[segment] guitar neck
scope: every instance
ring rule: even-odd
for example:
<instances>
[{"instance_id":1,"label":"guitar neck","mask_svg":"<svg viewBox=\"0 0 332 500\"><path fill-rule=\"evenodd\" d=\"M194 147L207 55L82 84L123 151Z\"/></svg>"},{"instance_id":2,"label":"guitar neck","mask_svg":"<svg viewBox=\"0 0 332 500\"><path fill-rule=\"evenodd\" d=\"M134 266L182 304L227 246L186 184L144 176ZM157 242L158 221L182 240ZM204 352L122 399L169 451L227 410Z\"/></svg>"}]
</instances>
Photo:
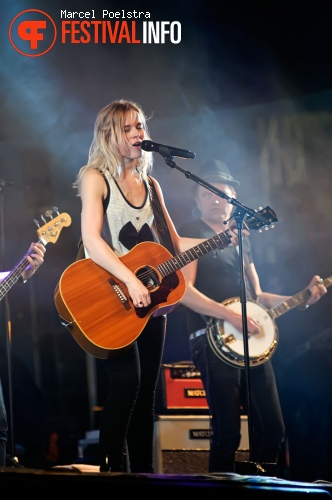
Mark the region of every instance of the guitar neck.
<instances>
[{"instance_id":1,"label":"guitar neck","mask_svg":"<svg viewBox=\"0 0 332 500\"><path fill-rule=\"evenodd\" d=\"M42 244L45 246L50 242L55 243L57 240L63 227L68 227L71 223L71 218L69 214L66 213L58 214L54 219L50 213L57 207L53 207L52 211L46 211L48 212L44 214L52 219L41 227L39 227L38 221L35 220L39 228L37 232L39 239L38 243ZM17 282L25 268L29 265L28 257L34 253L34 249L31 247L21 260L0 283L0 301L2 300L16 282ZM46 222L44 217L42 221Z\"/></svg>"},{"instance_id":2,"label":"guitar neck","mask_svg":"<svg viewBox=\"0 0 332 500\"><path fill-rule=\"evenodd\" d=\"M29 264L28 256L31 256L32 253L34 253L34 249L32 247L25 255L22 259L4 279L0 283L0 302L18 280L22 274L24 270ZM39 243L46 243L42 240L39 240Z\"/></svg>"},{"instance_id":3,"label":"guitar neck","mask_svg":"<svg viewBox=\"0 0 332 500\"><path fill-rule=\"evenodd\" d=\"M170 274L180 269L191 262L210 252L214 250L221 250L228 246L231 241L231 237L229 234L229 230L226 231L218 234L209 239L170 259L157 266L157 268L163 278Z\"/></svg>"},{"instance_id":4,"label":"guitar neck","mask_svg":"<svg viewBox=\"0 0 332 500\"><path fill-rule=\"evenodd\" d=\"M310 296L310 292L308 289L304 289L287 300L277 305L269 310L269 313L273 319L274 319L291 310L294 308L299 306L306 302ZM332 275L331 277L326 278L323 283L326 288L332 285Z\"/></svg>"},{"instance_id":5,"label":"guitar neck","mask_svg":"<svg viewBox=\"0 0 332 500\"><path fill-rule=\"evenodd\" d=\"M225 231L220 233L188 250L157 266L162 278L180 269L191 262L213 250L221 250L228 246L231 242L230 230ZM244 221L246 229L259 229L263 227L268 228L266 227L278 220L273 210L269 207L266 207L255 214L255 215L248 218Z\"/></svg>"}]
</instances>

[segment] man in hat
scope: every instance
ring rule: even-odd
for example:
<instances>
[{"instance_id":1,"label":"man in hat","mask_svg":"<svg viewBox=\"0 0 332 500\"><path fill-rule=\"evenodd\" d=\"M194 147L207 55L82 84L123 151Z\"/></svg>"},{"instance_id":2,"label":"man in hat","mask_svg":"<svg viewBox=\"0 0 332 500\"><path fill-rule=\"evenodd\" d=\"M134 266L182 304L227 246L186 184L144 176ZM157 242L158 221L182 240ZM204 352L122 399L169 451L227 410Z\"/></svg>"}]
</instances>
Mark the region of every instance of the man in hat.
<instances>
[{"instance_id":1,"label":"man in hat","mask_svg":"<svg viewBox=\"0 0 332 500\"><path fill-rule=\"evenodd\" d=\"M220 251L211 252L187 265L183 270L187 283L187 290L181 303L185 306L186 316L192 360L201 375L209 407L212 435L210 443L209 472L235 472L235 453L239 446L241 438L241 407L244 403L242 396L245 385L245 371L242 366L230 363L212 349L206 330L209 319L214 318L228 323L234 327L238 332L242 332L242 313L222 303L228 299L240 296L240 272L238 248L233 245ZM255 463L269 464L269 471L277 471L277 463L284 439L285 427L278 394L272 362L268 359L263 363L250 369L250 380L253 422L253 458ZM228 202L226 198L234 198L240 182L233 178L227 166L219 160L211 159L201 166L198 176L226 194L225 198L221 197L202 185L195 184L196 219L182 226L179 230L180 236L199 238L211 238L217 233L227 230L234 206ZM291 297L262 291L259 278L252 257L250 241L246 236L243 240L244 267L247 280L247 298L257 300L268 309ZM311 294L305 306L315 303L327 292L322 279L315 275L308 286ZM253 315L247 314L247 336L259 335L261 327Z\"/></svg>"}]
</instances>

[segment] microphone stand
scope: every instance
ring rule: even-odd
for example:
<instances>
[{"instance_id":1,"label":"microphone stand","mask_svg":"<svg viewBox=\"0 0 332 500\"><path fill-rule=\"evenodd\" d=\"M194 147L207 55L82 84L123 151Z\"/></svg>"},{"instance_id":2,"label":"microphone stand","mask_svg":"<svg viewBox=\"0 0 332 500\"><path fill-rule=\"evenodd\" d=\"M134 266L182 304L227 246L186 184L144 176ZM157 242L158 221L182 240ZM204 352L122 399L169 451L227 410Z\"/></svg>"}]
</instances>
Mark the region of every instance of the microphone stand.
<instances>
[{"instance_id":1,"label":"microphone stand","mask_svg":"<svg viewBox=\"0 0 332 500\"><path fill-rule=\"evenodd\" d=\"M10 307L7 293L4 298L5 310L6 336L7 344L6 342L7 364L8 380L9 416L8 416L10 435L10 447L11 453L10 458L14 465L18 463L18 459L15 455L14 425L13 410L13 394L12 371L12 351L11 347L12 341L12 327L10 312ZM4 179L0 179L0 221L1 243L1 269L5 271L5 246L4 223L4 197L3 193L5 187L11 185L26 189L29 189L28 186L18 184L13 181L9 181Z\"/></svg>"},{"instance_id":2,"label":"microphone stand","mask_svg":"<svg viewBox=\"0 0 332 500\"><path fill-rule=\"evenodd\" d=\"M237 200L228 196L223 192L201 178L179 167L173 160L173 156L165 154L162 155L167 165L180 171L188 178L201 185L222 198L226 199L228 203L234 205L236 208L233 216L236 221L236 226L238 231L239 253L240 279L240 295L242 318L242 324L244 351L244 361L245 371L247 407L248 427L249 451L249 462L244 462L248 466L248 470L242 472L248 474L254 474L258 475L266 472L265 468L260 464L253 461L254 453L252 418L251 386L250 381L250 365L248 341L247 316L247 306L246 283L244 269L243 247L242 240L242 234L243 222L246 215L249 215L265 225L267 221L260 214L256 213L254 209L250 209L242 204Z\"/></svg>"}]
</instances>

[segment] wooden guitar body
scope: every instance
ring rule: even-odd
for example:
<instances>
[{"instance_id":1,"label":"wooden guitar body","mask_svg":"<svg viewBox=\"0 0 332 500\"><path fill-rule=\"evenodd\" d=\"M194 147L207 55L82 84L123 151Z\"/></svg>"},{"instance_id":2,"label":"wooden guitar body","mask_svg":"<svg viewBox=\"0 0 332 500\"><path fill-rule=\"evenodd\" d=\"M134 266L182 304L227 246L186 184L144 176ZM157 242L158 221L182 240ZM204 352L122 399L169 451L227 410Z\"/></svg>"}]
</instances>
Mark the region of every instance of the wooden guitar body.
<instances>
[{"instance_id":1,"label":"wooden guitar body","mask_svg":"<svg viewBox=\"0 0 332 500\"><path fill-rule=\"evenodd\" d=\"M159 315L166 314L175 308L185 293L186 285L182 272L178 270L162 278L157 266L173 256L161 245L151 242L142 242L119 259L139 277L143 279L148 276L148 286L151 297L151 303L149 307L135 308L130 300L126 287L109 273L90 259L78 260L68 267L62 275L55 291L55 304L59 313L62 323L68 328L75 339L85 351L96 357L105 359L110 357L119 349L126 347L136 340L152 315ZM139 265L138 262L143 262L149 260L149 265Z\"/></svg>"}]
</instances>

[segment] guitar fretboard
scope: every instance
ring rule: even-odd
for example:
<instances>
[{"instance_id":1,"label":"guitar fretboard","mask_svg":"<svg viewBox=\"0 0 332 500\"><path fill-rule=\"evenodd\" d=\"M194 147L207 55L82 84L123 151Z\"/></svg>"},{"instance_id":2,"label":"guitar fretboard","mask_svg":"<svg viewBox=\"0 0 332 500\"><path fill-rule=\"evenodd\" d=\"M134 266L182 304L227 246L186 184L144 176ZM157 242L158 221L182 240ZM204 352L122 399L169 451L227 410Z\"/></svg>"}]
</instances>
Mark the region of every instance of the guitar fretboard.
<instances>
[{"instance_id":1,"label":"guitar fretboard","mask_svg":"<svg viewBox=\"0 0 332 500\"><path fill-rule=\"evenodd\" d=\"M45 246L50 242L56 243L63 226L70 226L71 222L71 217L66 213L62 213L39 228L37 232L39 239L38 243L42 244ZM31 247L21 260L0 283L0 301L2 300L16 282L17 282L25 268L29 265L28 257L34 253L34 249ZM46 217L50 217L49 213ZM38 221L34 221L38 224Z\"/></svg>"},{"instance_id":2,"label":"guitar fretboard","mask_svg":"<svg viewBox=\"0 0 332 500\"><path fill-rule=\"evenodd\" d=\"M211 251L216 250L221 250L230 244L231 240L231 236L229 235L229 231L225 231L199 244L163 263L158 266L157 267L162 277L164 277L180 269L186 265Z\"/></svg>"},{"instance_id":3,"label":"guitar fretboard","mask_svg":"<svg viewBox=\"0 0 332 500\"><path fill-rule=\"evenodd\" d=\"M282 302L269 310L269 313L273 319L274 319L289 311L294 308L299 306L307 301L310 296L310 292L308 289L304 289L293 296L287 300ZM331 277L326 278L323 283L326 288L332 285L332 275Z\"/></svg>"},{"instance_id":4,"label":"guitar fretboard","mask_svg":"<svg viewBox=\"0 0 332 500\"><path fill-rule=\"evenodd\" d=\"M30 264L27 257L31 255L34 251L32 248L6 277L1 281L0 286L0 301L2 300L16 282L17 282L25 268Z\"/></svg>"},{"instance_id":5,"label":"guitar fretboard","mask_svg":"<svg viewBox=\"0 0 332 500\"><path fill-rule=\"evenodd\" d=\"M161 264L157 267L162 277L164 277L180 269L186 265L213 250L222 250L231 243L231 239L230 230L226 230L225 232L222 232L188 250ZM263 227L267 228L271 223L278 221L274 212L270 207L266 207L255 214L263 218L263 221L259 220L254 216L245 220L246 229L259 229Z\"/></svg>"}]
</instances>

